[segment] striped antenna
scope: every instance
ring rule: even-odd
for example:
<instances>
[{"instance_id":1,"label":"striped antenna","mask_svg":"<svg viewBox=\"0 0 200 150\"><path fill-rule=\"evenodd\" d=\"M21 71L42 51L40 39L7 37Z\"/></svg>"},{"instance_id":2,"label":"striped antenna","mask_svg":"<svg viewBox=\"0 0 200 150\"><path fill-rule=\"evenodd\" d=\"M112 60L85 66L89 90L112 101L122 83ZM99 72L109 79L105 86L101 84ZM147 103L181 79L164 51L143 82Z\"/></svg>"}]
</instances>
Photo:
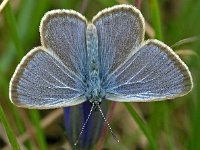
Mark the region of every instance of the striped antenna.
<instances>
[{"instance_id":1,"label":"striped antenna","mask_svg":"<svg viewBox=\"0 0 200 150\"><path fill-rule=\"evenodd\" d=\"M85 127L87 124L92 113L94 107L94 103L92 103L92 106L89 113L87 118L83 126L82 127L81 131L78 138L74 144L76 146L77 145L82 134L85 128Z\"/></svg>"},{"instance_id":2,"label":"striped antenna","mask_svg":"<svg viewBox=\"0 0 200 150\"><path fill-rule=\"evenodd\" d=\"M107 124L112 135L112 136L116 142L120 142L119 141L116 136L113 132L111 127L109 123L105 117L99 104L98 103L98 107L100 112L101 113L104 120Z\"/></svg>"}]
</instances>

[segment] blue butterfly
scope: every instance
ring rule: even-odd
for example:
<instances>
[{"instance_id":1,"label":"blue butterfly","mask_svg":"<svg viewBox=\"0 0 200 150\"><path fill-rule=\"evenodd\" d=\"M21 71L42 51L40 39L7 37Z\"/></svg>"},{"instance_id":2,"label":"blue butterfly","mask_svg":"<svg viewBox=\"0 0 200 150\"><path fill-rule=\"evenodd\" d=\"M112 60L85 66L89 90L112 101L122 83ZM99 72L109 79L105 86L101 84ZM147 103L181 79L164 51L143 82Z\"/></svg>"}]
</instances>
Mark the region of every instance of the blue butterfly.
<instances>
[{"instance_id":1,"label":"blue butterfly","mask_svg":"<svg viewBox=\"0 0 200 150\"><path fill-rule=\"evenodd\" d=\"M143 17L139 10L130 5L118 5L101 11L89 22L78 12L71 10L53 10L46 13L42 19L40 26L40 33L42 46L34 48L25 56L17 67L13 76L10 82L9 95L11 101L17 106L29 108L46 109L71 106L80 104L86 101L91 102L94 107L99 107L100 103L106 100L121 102L148 102L158 100L172 99L187 94L193 87L191 74L183 61L174 53L172 49L160 41L153 39L144 41L145 26Z\"/></svg>"}]
</instances>

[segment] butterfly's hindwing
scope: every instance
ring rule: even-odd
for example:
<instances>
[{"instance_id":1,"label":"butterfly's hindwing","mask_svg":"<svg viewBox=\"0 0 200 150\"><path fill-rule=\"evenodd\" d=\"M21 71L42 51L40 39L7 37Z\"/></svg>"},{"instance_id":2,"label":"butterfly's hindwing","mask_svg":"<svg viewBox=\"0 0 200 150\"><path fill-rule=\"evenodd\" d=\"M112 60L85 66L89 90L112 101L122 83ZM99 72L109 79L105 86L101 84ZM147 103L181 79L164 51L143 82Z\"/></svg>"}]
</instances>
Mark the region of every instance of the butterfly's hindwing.
<instances>
[{"instance_id":1,"label":"butterfly's hindwing","mask_svg":"<svg viewBox=\"0 0 200 150\"><path fill-rule=\"evenodd\" d=\"M149 40L142 46L122 65L112 74L109 77L107 81L104 86L107 92L107 99L118 101L142 101L161 100L173 98L187 94L191 90L192 86L192 79L189 71L186 65L182 61L168 46L161 42L157 40Z\"/></svg>"},{"instance_id":2,"label":"butterfly's hindwing","mask_svg":"<svg viewBox=\"0 0 200 150\"><path fill-rule=\"evenodd\" d=\"M18 66L11 80L10 85L10 98L14 104L23 107L44 109L76 105L85 101L84 95L84 88L85 88L80 79L73 75L70 70L63 65L41 47L37 47L29 52L22 60Z\"/></svg>"}]
</instances>

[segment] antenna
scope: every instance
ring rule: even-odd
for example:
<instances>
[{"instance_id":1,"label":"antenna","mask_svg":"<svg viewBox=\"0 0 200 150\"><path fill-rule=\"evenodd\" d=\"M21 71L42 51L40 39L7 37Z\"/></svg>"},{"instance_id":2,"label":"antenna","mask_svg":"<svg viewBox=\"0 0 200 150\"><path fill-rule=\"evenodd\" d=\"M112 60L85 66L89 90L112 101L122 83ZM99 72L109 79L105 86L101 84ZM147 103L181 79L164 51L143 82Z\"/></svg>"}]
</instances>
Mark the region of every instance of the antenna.
<instances>
[{"instance_id":1,"label":"antenna","mask_svg":"<svg viewBox=\"0 0 200 150\"><path fill-rule=\"evenodd\" d=\"M104 120L107 124L112 135L112 136L116 142L120 142L119 141L116 136L113 132L111 127L109 123L105 117L99 104L98 103L98 107L100 112L101 113Z\"/></svg>"},{"instance_id":2,"label":"antenna","mask_svg":"<svg viewBox=\"0 0 200 150\"><path fill-rule=\"evenodd\" d=\"M81 131L78 138L74 144L76 146L77 145L82 134L85 128L85 127L87 124L92 113L94 107L94 103L92 103L92 106L89 113L87 118L83 126L82 127Z\"/></svg>"}]
</instances>

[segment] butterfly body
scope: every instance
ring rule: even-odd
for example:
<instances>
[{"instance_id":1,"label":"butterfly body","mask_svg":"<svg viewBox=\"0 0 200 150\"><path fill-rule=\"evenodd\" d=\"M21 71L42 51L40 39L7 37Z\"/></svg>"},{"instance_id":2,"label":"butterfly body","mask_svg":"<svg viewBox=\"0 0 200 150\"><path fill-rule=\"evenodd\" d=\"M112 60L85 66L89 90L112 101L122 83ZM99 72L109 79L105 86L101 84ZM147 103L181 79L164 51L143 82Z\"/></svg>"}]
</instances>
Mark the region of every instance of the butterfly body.
<instances>
[{"instance_id":1,"label":"butterfly body","mask_svg":"<svg viewBox=\"0 0 200 150\"><path fill-rule=\"evenodd\" d=\"M101 83L99 75L99 64L98 47L98 39L96 27L91 23L89 24L88 24L86 32L86 41L87 51L88 57L87 62L89 70L88 75L89 73L89 78L86 78L87 86L88 84L86 95L87 100L88 100L96 105L97 105L101 102L103 97L106 97L102 93L103 90L101 86Z\"/></svg>"}]
</instances>

